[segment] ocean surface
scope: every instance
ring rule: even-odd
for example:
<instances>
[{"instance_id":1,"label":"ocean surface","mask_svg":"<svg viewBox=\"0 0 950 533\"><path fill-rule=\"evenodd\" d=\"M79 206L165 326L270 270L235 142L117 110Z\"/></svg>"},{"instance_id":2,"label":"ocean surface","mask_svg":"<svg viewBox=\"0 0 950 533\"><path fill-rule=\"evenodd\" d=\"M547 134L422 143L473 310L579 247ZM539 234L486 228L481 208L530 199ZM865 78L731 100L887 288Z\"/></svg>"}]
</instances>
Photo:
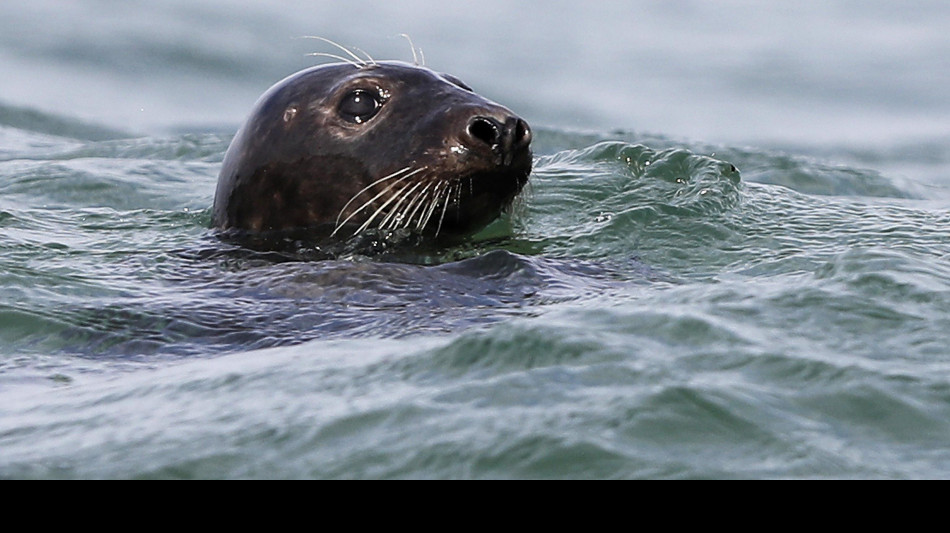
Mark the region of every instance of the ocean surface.
<instances>
[{"instance_id":1,"label":"ocean surface","mask_svg":"<svg viewBox=\"0 0 950 533\"><path fill-rule=\"evenodd\" d=\"M342 2L34 0L0 5L0 318L0 478L573 478L950 478L950 4L941 1L705 2L684 0L603 2ZM512 213L462 244L317 260L304 254L267 254L224 241L209 227L217 174L228 143L260 94L279 79L322 60L305 54L334 50L302 36L317 35L365 50L378 59L413 59L403 33L409 34L431 68L450 73L522 115L534 127L535 172Z\"/></svg>"}]
</instances>

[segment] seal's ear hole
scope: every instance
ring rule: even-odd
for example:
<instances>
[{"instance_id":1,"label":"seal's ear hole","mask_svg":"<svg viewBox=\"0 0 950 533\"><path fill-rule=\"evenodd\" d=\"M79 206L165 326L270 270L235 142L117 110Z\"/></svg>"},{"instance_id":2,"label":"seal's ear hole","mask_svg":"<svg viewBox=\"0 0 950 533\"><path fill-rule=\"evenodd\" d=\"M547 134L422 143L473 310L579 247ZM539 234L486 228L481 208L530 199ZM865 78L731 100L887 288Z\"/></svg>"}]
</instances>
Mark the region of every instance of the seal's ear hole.
<instances>
[{"instance_id":1,"label":"seal's ear hole","mask_svg":"<svg viewBox=\"0 0 950 533\"><path fill-rule=\"evenodd\" d=\"M342 100L339 106L339 112L342 118L350 122L361 124L373 118L378 112L381 106L379 98L371 92L360 89L348 93Z\"/></svg>"},{"instance_id":2,"label":"seal's ear hole","mask_svg":"<svg viewBox=\"0 0 950 533\"><path fill-rule=\"evenodd\" d=\"M469 92L473 92L473 89L465 83L456 77L448 74L442 74L443 78L448 81L457 86Z\"/></svg>"}]
</instances>

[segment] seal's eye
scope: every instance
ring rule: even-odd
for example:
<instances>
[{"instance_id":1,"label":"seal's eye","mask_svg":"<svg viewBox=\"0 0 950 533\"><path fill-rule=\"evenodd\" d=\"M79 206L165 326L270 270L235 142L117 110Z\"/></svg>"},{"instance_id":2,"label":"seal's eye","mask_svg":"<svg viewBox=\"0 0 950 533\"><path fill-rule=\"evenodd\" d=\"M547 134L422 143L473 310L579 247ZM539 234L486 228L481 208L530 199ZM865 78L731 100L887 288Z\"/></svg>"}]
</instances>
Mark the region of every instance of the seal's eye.
<instances>
[{"instance_id":1,"label":"seal's eye","mask_svg":"<svg viewBox=\"0 0 950 533\"><path fill-rule=\"evenodd\" d=\"M373 118L378 112L381 106L379 98L371 92L364 90L355 90L345 96L340 104L339 109L340 115L346 120L357 124L361 124Z\"/></svg>"}]
</instances>

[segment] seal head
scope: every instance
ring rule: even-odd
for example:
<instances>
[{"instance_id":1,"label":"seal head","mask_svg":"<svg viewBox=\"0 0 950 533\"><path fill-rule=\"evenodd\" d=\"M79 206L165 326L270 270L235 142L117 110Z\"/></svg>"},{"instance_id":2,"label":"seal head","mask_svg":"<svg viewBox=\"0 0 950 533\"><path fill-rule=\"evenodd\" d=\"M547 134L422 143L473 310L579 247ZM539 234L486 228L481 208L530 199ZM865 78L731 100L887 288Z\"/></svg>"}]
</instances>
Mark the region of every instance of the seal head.
<instances>
[{"instance_id":1,"label":"seal head","mask_svg":"<svg viewBox=\"0 0 950 533\"><path fill-rule=\"evenodd\" d=\"M506 108L477 95L457 78L401 62L381 62L355 67L350 64L328 64L304 70L276 84L261 97L249 119L234 138L225 157L219 179L214 206L214 223L217 228L261 232L314 228L344 237L370 230L465 234L482 228L503 213L526 183L531 170L531 131L526 122Z\"/></svg>"}]
</instances>

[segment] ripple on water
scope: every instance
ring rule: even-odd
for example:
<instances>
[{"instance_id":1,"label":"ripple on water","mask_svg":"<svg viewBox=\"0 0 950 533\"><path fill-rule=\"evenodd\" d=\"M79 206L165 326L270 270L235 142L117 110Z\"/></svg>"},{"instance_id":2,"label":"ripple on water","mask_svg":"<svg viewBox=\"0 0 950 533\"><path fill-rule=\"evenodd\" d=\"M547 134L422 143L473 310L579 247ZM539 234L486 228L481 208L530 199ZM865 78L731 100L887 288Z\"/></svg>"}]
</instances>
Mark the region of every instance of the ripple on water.
<instances>
[{"instance_id":1,"label":"ripple on water","mask_svg":"<svg viewBox=\"0 0 950 533\"><path fill-rule=\"evenodd\" d=\"M562 134L547 145L579 148L540 157L527 200L491 239L417 254L347 255L347 259L313 261L302 254L259 253L222 241L208 229L216 171L228 138L214 135L126 140L28 140L20 154L0 162L0 347L1 390L10 416L0 417L0 475L30 477L828 477L897 477L949 472L950 406L948 222L944 209L899 197L872 173L751 150L707 150L661 138L647 146Z\"/></svg>"}]
</instances>

